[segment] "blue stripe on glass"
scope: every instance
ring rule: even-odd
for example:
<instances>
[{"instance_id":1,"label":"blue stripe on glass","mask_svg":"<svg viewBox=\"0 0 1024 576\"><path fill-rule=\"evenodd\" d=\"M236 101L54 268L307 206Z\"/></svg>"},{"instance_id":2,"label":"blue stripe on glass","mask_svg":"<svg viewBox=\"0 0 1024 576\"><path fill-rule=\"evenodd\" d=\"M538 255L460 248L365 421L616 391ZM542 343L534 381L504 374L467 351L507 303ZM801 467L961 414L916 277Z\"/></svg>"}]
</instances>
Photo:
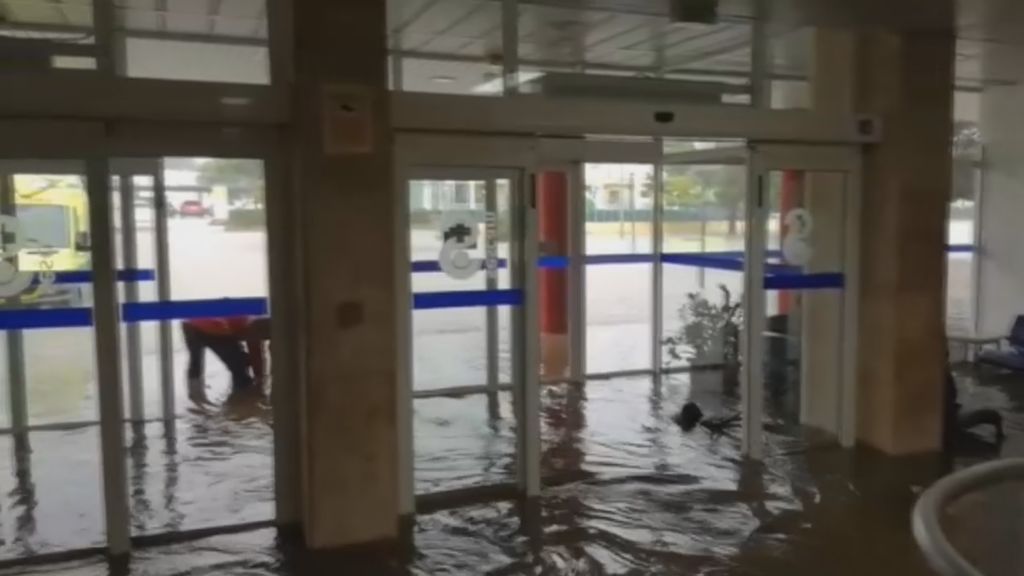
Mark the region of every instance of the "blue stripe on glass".
<instances>
[{"instance_id":1,"label":"blue stripe on glass","mask_svg":"<svg viewBox=\"0 0 1024 576\"><path fill-rule=\"evenodd\" d=\"M58 328L67 328L88 327L92 325L92 309L83 307L73 308L31 309L0 310L0 330L15 330L20 329L24 330Z\"/></svg>"},{"instance_id":2,"label":"blue stripe on glass","mask_svg":"<svg viewBox=\"0 0 1024 576\"><path fill-rule=\"evenodd\" d=\"M742 271L744 266L743 260L727 256L721 256L720 253L668 253L662 255L661 259L663 263L669 264L707 268L720 270L735 271Z\"/></svg>"},{"instance_id":3,"label":"blue stripe on glass","mask_svg":"<svg viewBox=\"0 0 1024 576\"><path fill-rule=\"evenodd\" d=\"M972 253L976 251L976 247L971 244L956 244L952 245L947 245L946 248L947 253Z\"/></svg>"},{"instance_id":4,"label":"blue stripe on glass","mask_svg":"<svg viewBox=\"0 0 1024 576\"><path fill-rule=\"evenodd\" d=\"M225 299L170 301L164 301L133 303L127 303L122 306L122 315L125 322L135 322L158 321L198 318L208 318L242 316L262 316L268 313L268 300L263 298L235 298Z\"/></svg>"},{"instance_id":5,"label":"blue stripe on glass","mask_svg":"<svg viewBox=\"0 0 1024 576\"><path fill-rule=\"evenodd\" d=\"M88 284L93 282L93 275L92 271L86 270L81 271L58 271L54 273L55 277L54 284L66 285L67 284ZM127 283L149 281L154 281L156 277L155 270L149 269L123 269L116 272L117 281ZM37 276L33 283L38 284L39 280Z\"/></svg>"},{"instance_id":6,"label":"blue stripe on glass","mask_svg":"<svg viewBox=\"0 0 1024 576\"><path fill-rule=\"evenodd\" d=\"M763 287L767 290L809 290L842 289L845 285L845 276L840 273L815 273L813 274L786 274L766 276Z\"/></svg>"},{"instance_id":7,"label":"blue stripe on glass","mask_svg":"<svg viewBox=\"0 0 1024 576\"><path fill-rule=\"evenodd\" d=\"M524 299L523 290L483 290L476 291L433 292L419 293L413 295L413 309L420 310L501 306L522 306Z\"/></svg>"},{"instance_id":8,"label":"blue stripe on glass","mask_svg":"<svg viewBox=\"0 0 1024 576\"><path fill-rule=\"evenodd\" d=\"M653 263L655 257L651 254L601 254L599 255L589 255L585 256L585 263L589 265L628 264Z\"/></svg>"},{"instance_id":9,"label":"blue stripe on glass","mask_svg":"<svg viewBox=\"0 0 1024 576\"><path fill-rule=\"evenodd\" d=\"M538 259L538 266L543 269L568 269L570 262L570 258L563 256L543 256Z\"/></svg>"}]
</instances>

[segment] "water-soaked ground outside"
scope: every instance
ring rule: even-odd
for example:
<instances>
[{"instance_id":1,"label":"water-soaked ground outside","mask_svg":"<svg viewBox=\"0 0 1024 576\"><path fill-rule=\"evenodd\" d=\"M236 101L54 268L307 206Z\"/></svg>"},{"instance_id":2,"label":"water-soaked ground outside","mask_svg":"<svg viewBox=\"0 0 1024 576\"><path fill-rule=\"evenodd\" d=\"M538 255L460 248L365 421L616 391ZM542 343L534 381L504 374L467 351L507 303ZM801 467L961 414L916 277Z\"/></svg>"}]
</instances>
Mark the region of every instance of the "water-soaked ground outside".
<instances>
[{"instance_id":1,"label":"water-soaked ground outside","mask_svg":"<svg viewBox=\"0 0 1024 576\"><path fill-rule=\"evenodd\" d=\"M909 533L909 510L919 489L949 468L938 459L894 460L868 453L826 449L805 450L802 439L769 433L773 454L761 465L741 461L737 436L714 437L702 430L683 434L670 420L670 414L691 396L686 377L665 381L659 392L648 379L626 379L546 388L543 404L545 474L573 480L547 489L540 500L530 505L513 502L478 504L418 516L410 545L400 553L359 559L317 558L279 541L273 529L137 550L130 566L112 572L139 574L641 574L928 574ZM159 434L129 452L136 529L159 531L209 522L235 521L270 514L269 430L263 418L192 414L181 428L176 454L168 454ZM40 478L30 495L21 484L4 490L2 515L5 546L31 546L31 534L49 534L51 546L80 533L76 518L100 523L98 487L66 481L60 470L92 465L86 456L68 465L43 457L49 448L64 454L75 435L64 432L48 442L33 440L33 479ZM416 464L420 486L459 484L474 473L494 480L512 475L512 425L489 426L484 416L474 425L454 416L451 406L439 406L437 414L418 406L418 430L427 436ZM984 437L960 444L955 466L1024 451L1024 382L1015 377L961 378L961 398L966 406L995 406L1006 414L1009 439L1001 448L990 448ZM101 558L63 565L16 569L2 574L106 574L110 569ZM967 550L985 543L990 530L950 531ZM1017 575L1024 565L1013 558L998 564ZM708 410L730 411L730 400Z\"/></svg>"}]
</instances>

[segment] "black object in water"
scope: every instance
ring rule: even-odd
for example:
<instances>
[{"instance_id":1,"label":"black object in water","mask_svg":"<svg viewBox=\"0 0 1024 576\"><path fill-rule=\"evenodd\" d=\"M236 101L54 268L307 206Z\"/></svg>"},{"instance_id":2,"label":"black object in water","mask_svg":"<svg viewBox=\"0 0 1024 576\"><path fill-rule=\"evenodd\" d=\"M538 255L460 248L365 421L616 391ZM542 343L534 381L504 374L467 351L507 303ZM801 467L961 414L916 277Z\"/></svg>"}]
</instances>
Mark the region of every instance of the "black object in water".
<instances>
[{"instance_id":1,"label":"black object in water","mask_svg":"<svg viewBox=\"0 0 1024 576\"><path fill-rule=\"evenodd\" d=\"M741 419L741 415L737 414L726 417L718 417L705 419L703 412L699 406L693 402L687 402L682 408L679 413L673 416L673 421L677 424L685 431L689 431L695 428L698 424L714 434L721 434L738 425Z\"/></svg>"}]
</instances>

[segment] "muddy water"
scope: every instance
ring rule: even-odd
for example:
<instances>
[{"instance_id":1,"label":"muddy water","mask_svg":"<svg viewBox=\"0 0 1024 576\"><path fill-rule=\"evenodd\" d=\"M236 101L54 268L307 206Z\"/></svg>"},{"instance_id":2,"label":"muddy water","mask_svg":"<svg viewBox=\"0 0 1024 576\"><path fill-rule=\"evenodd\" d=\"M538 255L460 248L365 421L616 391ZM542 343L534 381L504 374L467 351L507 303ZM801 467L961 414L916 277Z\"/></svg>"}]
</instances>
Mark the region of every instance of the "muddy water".
<instances>
[{"instance_id":1,"label":"muddy water","mask_svg":"<svg viewBox=\"0 0 1024 576\"><path fill-rule=\"evenodd\" d=\"M928 574L911 540L907 518L916 493L949 465L937 459L894 460L863 452L807 448L802 437L769 432L773 455L760 465L741 461L737 436L679 431L668 417L693 392L684 379L664 383L659 391L649 380L635 379L548 388L544 400L544 464L546 476L560 480L535 503L498 502L465 506L418 516L409 541L399 552L355 558L333 558L311 555L278 540L275 530L265 530L139 550L130 566L111 568L99 560L8 573L97 575L102 574L573 574L577 575L706 574ZM208 415L193 422L193 431L178 438L181 445L194 447L179 450L178 474L194 478L168 487L166 473L157 471L167 460L159 441L151 445L144 484L148 514L136 521L151 530L184 529L209 521L232 521L270 513L269 454L255 418L234 420ZM428 436L418 445L419 487L438 488L474 484L473 470L492 481L512 474L511 424L493 426L470 405L440 404L417 415L418 432ZM968 405L995 405L1008 413L1010 439L1001 453L1024 453L1018 440L1024 432L1018 386L964 381L963 401ZM51 498L64 498L47 513L62 517L70 533L80 535L68 507L96 486L61 483L53 470L58 486L35 494L37 511ZM963 445L959 465L999 455L978 442ZM4 534L18 533L14 498L4 491ZM729 412L732 403L726 400L707 410ZM959 541L966 548L977 538L969 533Z\"/></svg>"}]
</instances>

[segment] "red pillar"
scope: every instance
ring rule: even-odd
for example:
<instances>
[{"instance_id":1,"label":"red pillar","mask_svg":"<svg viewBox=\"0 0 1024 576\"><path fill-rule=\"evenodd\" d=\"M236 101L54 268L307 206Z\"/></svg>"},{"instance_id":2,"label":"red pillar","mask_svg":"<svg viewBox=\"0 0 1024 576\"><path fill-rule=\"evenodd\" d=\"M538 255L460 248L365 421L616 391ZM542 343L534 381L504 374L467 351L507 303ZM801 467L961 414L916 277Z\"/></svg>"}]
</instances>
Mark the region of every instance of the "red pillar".
<instances>
[{"instance_id":1,"label":"red pillar","mask_svg":"<svg viewBox=\"0 0 1024 576\"><path fill-rule=\"evenodd\" d=\"M538 213L540 241L542 248L542 255L568 257L568 187L567 176L564 172L552 171L538 174ZM541 332L548 334L566 334L568 330L567 297L568 269L559 269L545 268L540 270L540 290Z\"/></svg>"},{"instance_id":2,"label":"red pillar","mask_svg":"<svg viewBox=\"0 0 1024 576\"><path fill-rule=\"evenodd\" d=\"M568 325L568 268L544 268L539 271L539 291L542 376L563 377L568 375L569 362ZM537 179L538 220L540 251L542 256L568 257L569 253L569 233L568 229L569 197L568 174L560 171L539 172Z\"/></svg>"},{"instance_id":3,"label":"red pillar","mask_svg":"<svg viewBox=\"0 0 1024 576\"><path fill-rule=\"evenodd\" d=\"M786 236L788 229L785 223L785 217L788 212L803 205L804 172L795 170L783 171L782 178L779 219L780 243L778 248L781 249L781 240ZM788 314L794 309L796 293L784 290L778 292L778 306L779 314Z\"/></svg>"}]
</instances>

